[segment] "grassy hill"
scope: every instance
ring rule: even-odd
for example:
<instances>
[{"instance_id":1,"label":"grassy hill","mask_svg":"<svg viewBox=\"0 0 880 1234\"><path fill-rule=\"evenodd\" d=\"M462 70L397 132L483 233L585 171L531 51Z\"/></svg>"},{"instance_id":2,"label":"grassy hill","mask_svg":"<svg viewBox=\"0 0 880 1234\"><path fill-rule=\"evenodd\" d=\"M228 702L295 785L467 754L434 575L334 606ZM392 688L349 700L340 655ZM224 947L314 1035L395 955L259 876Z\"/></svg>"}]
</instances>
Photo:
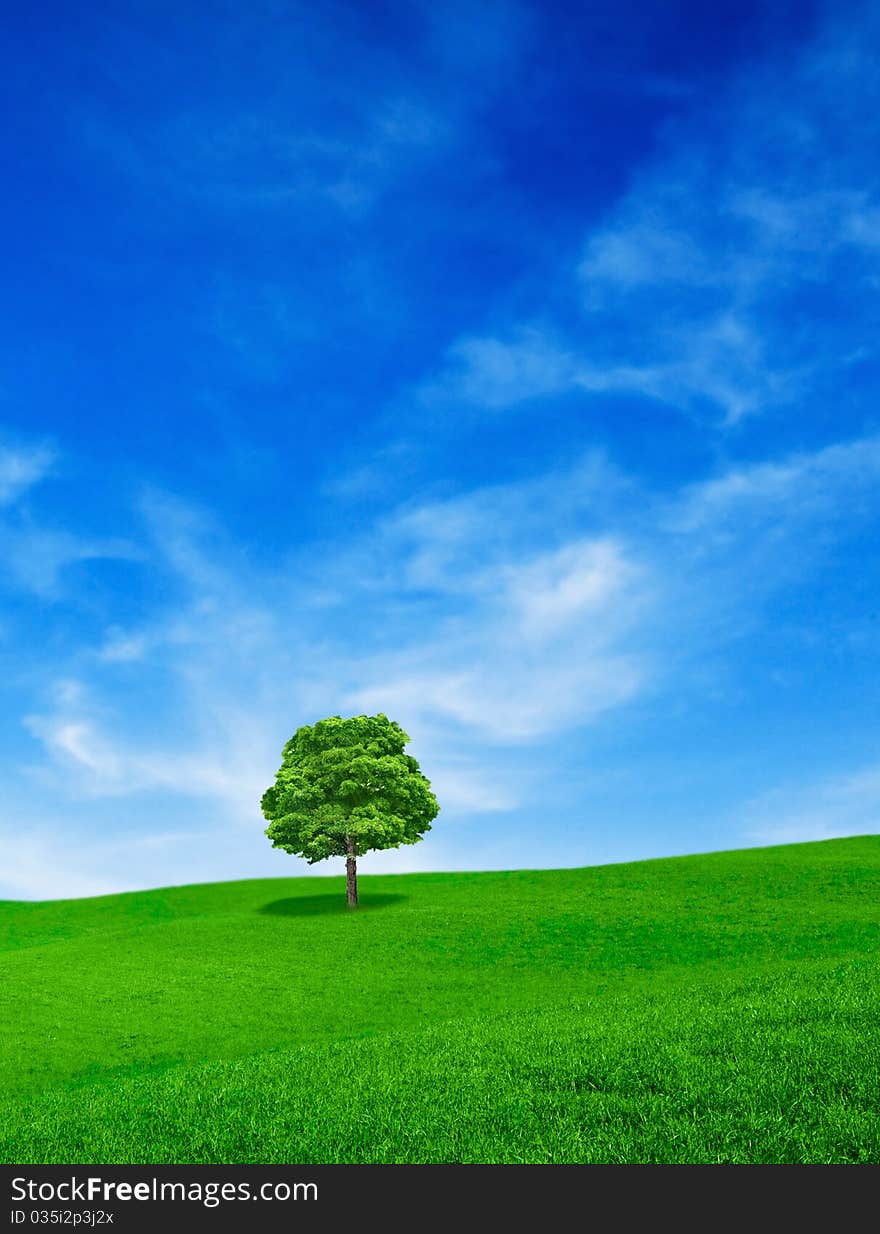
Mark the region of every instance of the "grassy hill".
<instances>
[{"instance_id":1,"label":"grassy hill","mask_svg":"<svg viewBox=\"0 0 880 1234\"><path fill-rule=\"evenodd\" d=\"M591 1162L849 1162L880 1160L880 836L573 870L362 877L362 909L346 911L342 878L249 880L50 903L0 902L0 1160L17 1163L426 1161Z\"/></svg>"}]
</instances>

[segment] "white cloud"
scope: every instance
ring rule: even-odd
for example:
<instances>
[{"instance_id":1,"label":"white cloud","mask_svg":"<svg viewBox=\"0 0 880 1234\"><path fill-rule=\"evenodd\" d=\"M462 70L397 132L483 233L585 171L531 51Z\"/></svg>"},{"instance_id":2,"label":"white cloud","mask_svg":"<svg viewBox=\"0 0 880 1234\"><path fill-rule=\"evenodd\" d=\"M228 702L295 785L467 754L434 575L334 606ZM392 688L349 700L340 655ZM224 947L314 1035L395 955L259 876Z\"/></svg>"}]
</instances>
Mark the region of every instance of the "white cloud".
<instances>
[{"instance_id":1,"label":"white cloud","mask_svg":"<svg viewBox=\"0 0 880 1234\"><path fill-rule=\"evenodd\" d=\"M51 753L60 755L90 773L90 780L100 792L101 786L124 784L124 791L130 791L131 785L123 782L123 761L112 747L95 732L93 726L83 721L63 720L48 723L32 716L27 723L31 731L45 741Z\"/></svg>"},{"instance_id":2,"label":"white cloud","mask_svg":"<svg viewBox=\"0 0 880 1234\"><path fill-rule=\"evenodd\" d=\"M431 780L432 788L442 806L444 819L457 814L467 815L504 812L514 809L517 804L517 796L507 777L493 776L487 777L486 771L473 767L461 767L461 761L450 763L431 758ZM431 748L423 741L422 748Z\"/></svg>"},{"instance_id":3,"label":"white cloud","mask_svg":"<svg viewBox=\"0 0 880 1234\"><path fill-rule=\"evenodd\" d=\"M716 312L686 325L652 323L644 346L633 350L633 362L599 361L600 348L568 346L546 331L529 326L506 337L466 337L456 341L448 351L445 369L418 389L417 398L425 403L501 410L533 400L550 398L575 391L591 393L637 393L687 410L696 407L695 399L722 407L729 424L755 411L795 397L802 390L807 376L804 366L774 367L764 340L747 313L723 304ZM620 275L626 288L648 281L631 270ZM686 272L678 269L675 279L687 279Z\"/></svg>"},{"instance_id":4,"label":"white cloud","mask_svg":"<svg viewBox=\"0 0 880 1234\"><path fill-rule=\"evenodd\" d=\"M90 869L76 869L64 840L55 835L34 832L33 822L29 817L26 822L14 819L0 827L3 855L3 868L0 872L0 897L38 900L103 895L128 888L102 871L101 863L94 861Z\"/></svg>"},{"instance_id":5,"label":"white cloud","mask_svg":"<svg viewBox=\"0 0 880 1234\"><path fill-rule=\"evenodd\" d=\"M87 50L124 92L150 71L166 80L182 73L186 82L195 70L215 85L197 93L195 103L181 107L180 100L193 98L189 90L165 92L146 125L126 120L99 95L71 117L85 150L147 189L204 211L279 210L358 216L374 208L387 192L440 152L447 154L476 111L502 86L524 46L528 15L517 3L489 3L458 6L449 0L443 6L429 5L413 16L411 52L403 58L364 34L345 14L308 7L306 39L299 18L279 22L246 10L217 13L209 30L190 31L192 56L178 57L173 47L159 47L122 26L106 31ZM234 63L246 43L251 74L224 82L224 66Z\"/></svg>"},{"instance_id":6,"label":"white cloud","mask_svg":"<svg viewBox=\"0 0 880 1234\"><path fill-rule=\"evenodd\" d=\"M787 784L760 796L746 805L741 822L744 837L752 843L779 844L804 842L848 836L880 833L880 764L872 764L849 773L828 778Z\"/></svg>"},{"instance_id":7,"label":"white cloud","mask_svg":"<svg viewBox=\"0 0 880 1234\"><path fill-rule=\"evenodd\" d=\"M65 571L76 564L106 558L130 559L136 555L132 545L120 537L93 537L76 534L67 527L51 525L39 520L25 504L16 508L21 498L51 473L57 459L56 450L44 444L24 446L0 446L0 508L9 507L0 524L0 582L44 598L56 598L61 590Z\"/></svg>"},{"instance_id":8,"label":"white cloud","mask_svg":"<svg viewBox=\"0 0 880 1234\"><path fill-rule=\"evenodd\" d=\"M0 843L5 857L0 873L0 898L42 900L104 895L144 888L216 881L234 877L272 878L330 873L326 866L312 867L271 849L267 843L255 845L251 836L241 828L229 827L216 818L194 830L177 822L172 827L143 833L120 824L118 805L101 819L102 826L66 818L52 829L30 808L18 811L6 808L0 824Z\"/></svg>"},{"instance_id":9,"label":"white cloud","mask_svg":"<svg viewBox=\"0 0 880 1234\"><path fill-rule=\"evenodd\" d=\"M240 821L259 818L258 800L274 774L268 730L243 704L237 711L225 700L216 699L209 740L198 740L177 725L164 742L154 731L145 741L138 722L127 721L123 713L105 703L97 705L80 689L72 693L61 684L54 692L56 703L52 710L24 717L25 727L39 740L64 776L69 789L82 798L124 797L150 792L165 792L181 798L198 798L222 804L228 817ZM186 689L185 679L172 682L172 690Z\"/></svg>"},{"instance_id":10,"label":"white cloud","mask_svg":"<svg viewBox=\"0 0 880 1234\"><path fill-rule=\"evenodd\" d=\"M446 367L439 376L421 387L418 397L427 402L459 403L496 410L537 398L555 395L573 387L577 371L574 359L539 329L532 327L520 330L514 337L506 339L491 337L465 337L455 342L449 350Z\"/></svg>"},{"instance_id":11,"label":"white cloud","mask_svg":"<svg viewBox=\"0 0 880 1234\"><path fill-rule=\"evenodd\" d=\"M475 669L460 669L455 657L445 656L441 647L428 650L421 658L427 663L421 672L391 661L379 666L379 681L351 693L347 700L352 709L385 710L401 716L406 726L412 717L442 718L479 734L485 741L502 743L538 740L573 724L583 725L635 697L644 686L649 673L632 655L595 652L575 646L536 662L517 657L510 649L489 659L488 637L481 649L488 658Z\"/></svg>"},{"instance_id":12,"label":"white cloud","mask_svg":"<svg viewBox=\"0 0 880 1234\"><path fill-rule=\"evenodd\" d=\"M523 632L530 641L543 640L558 634L578 619L598 619L623 600L635 581L636 567L627 560L622 546L609 538L575 541L516 567L502 567L500 582L504 584L510 604Z\"/></svg>"},{"instance_id":13,"label":"white cloud","mask_svg":"<svg viewBox=\"0 0 880 1234\"><path fill-rule=\"evenodd\" d=\"M158 492L143 504L150 542L140 547L169 600L142 625L113 626L90 648L57 667L40 703L31 706L27 729L41 743L46 760L28 771L34 791L81 810L144 809L170 819L205 813L218 823L230 852L262 845L259 799L277 769L282 744L295 727L330 714L383 710L402 722L451 822L518 812L540 800L546 777L559 774L550 748L562 738L590 750L591 730L625 723L627 707L674 703L701 687L705 665L720 662L779 590L817 570L834 539L856 533L877 514L878 440L867 438L779 460L734 467L670 495L645 492L596 457L520 482L477 489L447 500L401 507L345 543L314 547L272 567L249 560L214 520ZM174 855L175 877L160 853L135 874L131 857L96 848L89 844L119 886L157 882L223 876L222 852L208 862L195 841ZM450 840L443 852L448 869L461 862ZM439 848L407 857L422 869ZM263 858L254 855L240 869L261 871ZM144 845L153 831L140 822Z\"/></svg>"},{"instance_id":14,"label":"white cloud","mask_svg":"<svg viewBox=\"0 0 880 1234\"><path fill-rule=\"evenodd\" d=\"M632 177L630 188L585 238L582 258L567 276L580 289L585 318L573 324L565 302L556 320L552 294L542 305L542 321L506 322L494 335L462 337L450 347L443 370L417 389L417 398L498 410L578 390L594 396L618 392L660 400L701 423L730 428L749 417L818 397L835 398L835 381L857 355L863 359L877 354L874 308L880 277L880 198L864 153L880 143L874 60L865 31L876 29L875 10L865 5L855 21L831 13L814 38L784 60L752 61L708 102L702 97L662 132L654 154Z\"/></svg>"},{"instance_id":15,"label":"white cloud","mask_svg":"<svg viewBox=\"0 0 880 1234\"><path fill-rule=\"evenodd\" d=\"M124 663L142 660L148 649L148 643L145 635L127 635L117 628L110 631L104 644L97 652L98 658L109 663Z\"/></svg>"},{"instance_id":16,"label":"white cloud","mask_svg":"<svg viewBox=\"0 0 880 1234\"><path fill-rule=\"evenodd\" d=\"M595 289L611 285L625 290L663 282L700 285L713 281L717 276L706 263L706 255L684 229L676 231L651 217L637 217L626 226L613 227L600 231L588 241L586 254L579 267L579 275L588 288Z\"/></svg>"},{"instance_id":17,"label":"white cloud","mask_svg":"<svg viewBox=\"0 0 880 1234\"><path fill-rule=\"evenodd\" d=\"M871 503L880 473L880 438L880 434L837 444L809 453L796 454L781 461L734 467L718 477L688 486L677 502L669 524L677 530L694 532L702 528L723 529L732 523L751 527L756 518L766 520L770 515L788 525L799 524L805 518L823 517L829 524L851 517L865 506L866 496Z\"/></svg>"},{"instance_id":18,"label":"white cloud","mask_svg":"<svg viewBox=\"0 0 880 1234\"><path fill-rule=\"evenodd\" d=\"M36 484L49 473L55 460L55 452L45 445L23 448L0 448L0 507L12 504L30 488Z\"/></svg>"},{"instance_id":19,"label":"white cloud","mask_svg":"<svg viewBox=\"0 0 880 1234\"><path fill-rule=\"evenodd\" d=\"M406 651L364 658L359 684L345 696L349 707L395 711L408 723L437 717L478 732L489 741L518 741L539 738L568 725L585 723L635 697L650 680L649 658L640 648L636 631L651 600L650 580L624 544L606 536L564 538L554 549L546 547L563 529L552 525L555 501L576 503L587 472L577 467L567 477L544 477L541 483L484 490L464 498L410 510L385 524L385 551L396 563L397 584L452 603L420 640L408 640Z\"/></svg>"},{"instance_id":20,"label":"white cloud","mask_svg":"<svg viewBox=\"0 0 880 1234\"><path fill-rule=\"evenodd\" d=\"M120 127L115 116L95 110L81 118L80 136L88 149L113 162L127 177L197 203L199 208L269 210L317 207L357 215L372 207L417 157L429 158L446 147L453 134L449 119L424 100L393 91L370 105L354 109L333 128L309 121L307 108L293 126L288 108L276 100L256 109L231 110L222 103L161 118L158 134Z\"/></svg>"},{"instance_id":21,"label":"white cloud","mask_svg":"<svg viewBox=\"0 0 880 1234\"><path fill-rule=\"evenodd\" d=\"M523 480L482 486L446 499L404 504L391 512L378 526L372 557L378 568L364 573L360 566L361 550L359 545L346 579L350 586L358 573L366 587L375 579L382 587L403 586L407 589L453 595L497 586L494 569L536 558L556 547L583 539L583 525L613 525L623 508L637 497L632 481L595 450L567 465ZM387 562L393 563L393 572L380 568Z\"/></svg>"},{"instance_id":22,"label":"white cloud","mask_svg":"<svg viewBox=\"0 0 880 1234\"><path fill-rule=\"evenodd\" d=\"M587 367L615 374L617 381L695 413L706 403L720 408L728 425L754 413L793 402L814 390L819 374L830 377L858 344L875 349L871 301L878 276L876 229L879 202L863 151L875 148L880 133L874 83L874 65L863 31L872 25L871 8L861 8L859 22L831 17L812 41L786 63L751 64L707 110L695 111L668 130L657 154L635 177L630 191L589 238L579 272L594 333L610 323L623 341L599 359L594 353ZM838 265L855 257L860 264L846 266L847 300L845 317L837 321ZM832 299L828 320L815 290L822 288Z\"/></svg>"},{"instance_id":23,"label":"white cloud","mask_svg":"<svg viewBox=\"0 0 880 1234\"><path fill-rule=\"evenodd\" d=\"M137 560L139 555L130 541L118 537L98 538L81 536L67 530L37 525L27 520L14 526L0 526L0 578L13 586L46 598L56 598L62 589L65 571L78 564L105 559Z\"/></svg>"}]
</instances>

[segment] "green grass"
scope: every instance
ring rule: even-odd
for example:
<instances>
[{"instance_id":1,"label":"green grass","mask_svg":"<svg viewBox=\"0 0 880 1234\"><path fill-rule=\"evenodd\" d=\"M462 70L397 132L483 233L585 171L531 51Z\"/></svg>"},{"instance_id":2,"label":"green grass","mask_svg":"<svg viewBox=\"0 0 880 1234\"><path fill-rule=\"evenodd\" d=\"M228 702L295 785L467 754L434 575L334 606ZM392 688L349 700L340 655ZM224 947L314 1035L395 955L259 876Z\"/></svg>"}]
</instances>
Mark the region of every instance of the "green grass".
<instances>
[{"instance_id":1,"label":"green grass","mask_svg":"<svg viewBox=\"0 0 880 1234\"><path fill-rule=\"evenodd\" d=\"M342 879L257 880L43 904L0 903L2 974L0 1160L19 1163L200 1162L880 1162L880 836L574 870L363 877L361 910L345 910Z\"/></svg>"}]
</instances>

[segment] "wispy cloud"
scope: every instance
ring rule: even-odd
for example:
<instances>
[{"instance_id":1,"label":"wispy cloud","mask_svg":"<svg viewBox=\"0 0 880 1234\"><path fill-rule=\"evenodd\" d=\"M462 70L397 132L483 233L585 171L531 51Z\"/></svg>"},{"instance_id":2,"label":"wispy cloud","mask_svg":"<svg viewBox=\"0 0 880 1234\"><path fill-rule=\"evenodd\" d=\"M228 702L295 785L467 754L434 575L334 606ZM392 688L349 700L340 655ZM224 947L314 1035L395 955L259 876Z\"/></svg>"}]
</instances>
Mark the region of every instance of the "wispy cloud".
<instances>
[{"instance_id":1,"label":"wispy cloud","mask_svg":"<svg viewBox=\"0 0 880 1234\"><path fill-rule=\"evenodd\" d=\"M522 327L509 336L467 337L456 341L448 351L446 368L418 388L417 399L425 403L499 410L580 390L589 394L630 393L669 403L683 409L693 408L695 397L724 408L730 423L755 410L794 396L802 389L805 370L777 371L768 366L769 350L747 316L723 308L716 316L702 321L684 337L672 326L667 331L668 350L663 356L654 348L654 363L644 363L644 350L630 363L618 358L604 364L536 326ZM655 342L661 333L654 327Z\"/></svg>"},{"instance_id":2,"label":"wispy cloud","mask_svg":"<svg viewBox=\"0 0 880 1234\"><path fill-rule=\"evenodd\" d=\"M518 331L510 338L468 336L458 340L449 349L443 371L423 384L418 393L421 400L429 404L463 404L497 410L539 398L552 396L571 388L577 382L578 366L574 357L539 328L532 326Z\"/></svg>"},{"instance_id":3,"label":"wispy cloud","mask_svg":"<svg viewBox=\"0 0 880 1234\"><path fill-rule=\"evenodd\" d=\"M107 631L106 640L96 653L99 659L109 662L123 663L141 660L147 652L148 646L147 639L142 635L128 635L121 629L114 627Z\"/></svg>"},{"instance_id":4,"label":"wispy cloud","mask_svg":"<svg viewBox=\"0 0 880 1234\"><path fill-rule=\"evenodd\" d=\"M445 367L418 389L418 397L497 410L572 391L630 393L666 403L701 423L730 428L749 417L833 394L851 361L877 355L873 305L880 276L880 203L866 151L880 142L874 61L865 29L876 29L876 7L859 7L859 21L848 16L826 22L814 40L786 58L753 63L731 79L708 106L703 99L664 130L654 156L635 173L629 190L588 234L568 287L579 287L584 318L574 323L566 300L548 292L540 321L514 321L495 331L461 336L450 346Z\"/></svg>"},{"instance_id":5,"label":"wispy cloud","mask_svg":"<svg viewBox=\"0 0 880 1234\"><path fill-rule=\"evenodd\" d=\"M35 820L23 812L21 817L14 817L0 825L0 840L4 856L4 869L0 879L0 897L37 900L101 895L121 889L117 877L107 869L107 863L94 860L94 848L90 855L91 859L85 869L75 869L69 853L64 851L56 836L44 832L35 834Z\"/></svg>"},{"instance_id":6,"label":"wispy cloud","mask_svg":"<svg viewBox=\"0 0 880 1234\"><path fill-rule=\"evenodd\" d=\"M867 6L856 23L847 16L825 25L816 40L783 64L754 65L733 83L703 118L695 115L669 129L661 152L637 178L629 194L588 241L579 273L593 323L616 323L622 342L608 358L613 365L633 362L633 385L689 411L715 405L728 423L802 397L820 374L826 381L858 344L871 345L871 292L880 273L870 220L876 213L875 187L861 153L878 139L875 74L863 32L877 14ZM808 308L820 287L832 296L831 315ZM834 295L842 277L849 296L841 319Z\"/></svg>"},{"instance_id":7,"label":"wispy cloud","mask_svg":"<svg viewBox=\"0 0 880 1234\"><path fill-rule=\"evenodd\" d=\"M0 586L47 599L57 598L63 587L65 573L70 567L102 559L130 559L136 554L130 542L119 536L93 536L73 531L54 515L45 513L46 503L22 500L51 474L58 458L56 450L43 444L20 445L0 447Z\"/></svg>"},{"instance_id":8,"label":"wispy cloud","mask_svg":"<svg viewBox=\"0 0 880 1234\"><path fill-rule=\"evenodd\" d=\"M29 489L45 477L50 471L55 460L55 452L47 446L13 447L0 447L0 507L13 504Z\"/></svg>"},{"instance_id":9,"label":"wispy cloud","mask_svg":"<svg viewBox=\"0 0 880 1234\"><path fill-rule=\"evenodd\" d=\"M774 789L747 803L741 814L744 840L759 844L786 844L848 836L880 833L880 762L827 778L813 778L805 784L802 779Z\"/></svg>"},{"instance_id":10,"label":"wispy cloud","mask_svg":"<svg viewBox=\"0 0 880 1234\"><path fill-rule=\"evenodd\" d=\"M485 548L480 517L463 529L460 509L451 509L456 547L444 557L435 550L443 512L435 506L431 513L431 541L413 548L411 583L456 601L438 622L433 636L364 663L367 681L348 695L349 707L371 709L389 707L420 726L440 721L472 730L491 741L518 741L543 737L571 723L583 724L635 696L650 677L648 657L629 641L649 600L643 572L621 543L608 538L586 538L568 542L549 552L500 551L493 561L488 552L480 566L460 574L455 564Z\"/></svg>"},{"instance_id":11,"label":"wispy cloud","mask_svg":"<svg viewBox=\"0 0 880 1234\"><path fill-rule=\"evenodd\" d=\"M380 101L362 117L345 122L336 137L319 128L312 133L294 130L285 108L270 122L264 109L230 115L220 106L213 114L178 114L166 120L160 141L153 134L142 139L119 127L112 116L90 115L82 124L82 139L96 152L110 157L125 174L138 182L158 185L178 198L188 198L214 210L275 209L312 204L338 209L342 213L357 214L372 205L414 158L440 152L450 136L446 120L415 99L393 95Z\"/></svg>"},{"instance_id":12,"label":"wispy cloud","mask_svg":"<svg viewBox=\"0 0 880 1234\"><path fill-rule=\"evenodd\" d=\"M119 537L98 538L78 535L62 528L38 526L28 521L20 524L0 526L0 580L9 586L49 599L57 597L63 588L65 571L77 565L105 559L134 560L138 554L130 542Z\"/></svg>"},{"instance_id":13,"label":"wispy cloud","mask_svg":"<svg viewBox=\"0 0 880 1234\"><path fill-rule=\"evenodd\" d=\"M172 757L134 745L120 756L117 733L108 748L78 696L32 727L56 753L89 771L102 792L151 783L225 793L231 780L244 783L248 761L268 767L277 740L267 734L283 717L336 707L395 710L406 724L476 730L488 741L529 741L596 718L657 687L657 672L674 644L683 642L694 653L723 636L723 621L751 613L776 588L817 567L835 536L845 536L874 516L880 452L877 438L867 438L774 463L735 467L669 497L641 493L593 457L570 469L517 484L490 486L445 502L401 507L340 552L301 560L280 574L256 570L208 517L171 498L152 493L144 507L154 546L179 588L173 608L147 626L110 629L95 658L109 671L149 671L187 694L175 710L191 718L190 735L216 747L213 756ZM339 616L354 603L363 614L357 644Z\"/></svg>"},{"instance_id":14,"label":"wispy cloud","mask_svg":"<svg viewBox=\"0 0 880 1234\"><path fill-rule=\"evenodd\" d=\"M758 522L767 530L768 521L796 528L809 519L820 519L829 526L850 520L873 509L875 491L880 471L880 436L875 435L833 445L773 462L734 466L718 477L687 486L672 518L672 525L681 530L692 531L712 527L723 531L732 526L754 529Z\"/></svg>"},{"instance_id":15,"label":"wispy cloud","mask_svg":"<svg viewBox=\"0 0 880 1234\"><path fill-rule=\"evenodd\" d=\"M446 824L492 814L513 818L540 799L546 775L558 776L549 746L578 733L588 749L591 731L624 731L629 708L661 707L702 692L706 663L728 664L729 649L760 627L762 609L782 590L816 572L836 541L856 534L876 517L880 448L873 437L769 463L739 465L671 494L642 489L594 455L568 469L391 511L342 546L316 545L274 565L249 559L210 514L153 489L143 499L144 537L139 547L166 599L145 622L116 623L54 676L54 688L32 706L25 723L45 754L25 772L33 788L100 813L119 803L162 802L163 817L211 814L230 848L247 847L264 827L257 802L276 769L282 742L297 725L330 714L385 710L401 722L442 798ZM412 861L437 865L441 848L427 847ZM451 868L463 861L446 834L444 861ZM156 850L152 881L180 881L161 874L161 850ZM150 698L149 707L127 705L132 692ZM145 840L155 829L141 822L133 831Z\"/></svg>"},{"instance_id":16,"label":"wispy cloud","mask_svg":"<svg viewBox=\"0 0 880 1234\"><path fill-rule=\"evenodd\" d=\"M95 33L95 52L117 81L111 104L93 99L70 118L83 145L136 184L160 190L167 201L176 199L213 213L314 208L356 218L373 207L387 190L453 144L470 110L497 89L522 47L527 20L520 5L507 1L480 6L413 6L413 45L398 54L372 38L358 17L335 5L331 11L288 12L282 23L261 13L182 14L177 36L186 53L174 55L123 23ZM167 90L160 100L143 77L146 64L165 80L200 70L208 82L193 105L191 90ZM132 124L130 111L119 108L119 95L135 98L149 90L149 123ZM418 76L411 71L409 57L420 61Z\"/></svg>"},{"instance_id":17,"label":"wispy cloud","mask_svg":"<svg viewBox=\"0 0 880 1234\"><path fill-rule=\"evenodd\" d=\"M250 814L266 786L245 729L237 728L234 736L213 757L205 746L192 750L173 753L164 742L145 747L134 735L129 741L119 735L117 722L110 731L74 712L70 714L56 712L48 715L26 717L25 722L30 731L42 741L51 756L61 768L73 775L79 792L86 797L125 797L153 791L171 792L178 798L194 797L217 801Z\"/></svg>"}]
</instances>

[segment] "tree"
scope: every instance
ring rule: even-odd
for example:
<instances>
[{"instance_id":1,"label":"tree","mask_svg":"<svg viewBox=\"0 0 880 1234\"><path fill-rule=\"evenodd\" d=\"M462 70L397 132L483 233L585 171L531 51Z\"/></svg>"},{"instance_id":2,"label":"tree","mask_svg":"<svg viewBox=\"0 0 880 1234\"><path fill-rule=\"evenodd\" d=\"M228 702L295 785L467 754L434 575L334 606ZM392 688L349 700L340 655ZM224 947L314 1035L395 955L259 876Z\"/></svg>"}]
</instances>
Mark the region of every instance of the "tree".
<instances>
[{"instance_id":1,"label":"tree","mask_svg":"<svg viewBox=\"0 0 880 1234\"><path fill-rule=\"evenodd\" d=\"M403 752L409 738L402 728L383 714L345 718L334 716L299 728L283 748L281 768L261 799L262 813L271 822L265 833L275 847L304 858L311 864L337 855L346 857L347 906L357 908L357 857L368 851L386 849L420 841L439 811L438 803L416 759Z\"/></svg>"}]
</instances>

